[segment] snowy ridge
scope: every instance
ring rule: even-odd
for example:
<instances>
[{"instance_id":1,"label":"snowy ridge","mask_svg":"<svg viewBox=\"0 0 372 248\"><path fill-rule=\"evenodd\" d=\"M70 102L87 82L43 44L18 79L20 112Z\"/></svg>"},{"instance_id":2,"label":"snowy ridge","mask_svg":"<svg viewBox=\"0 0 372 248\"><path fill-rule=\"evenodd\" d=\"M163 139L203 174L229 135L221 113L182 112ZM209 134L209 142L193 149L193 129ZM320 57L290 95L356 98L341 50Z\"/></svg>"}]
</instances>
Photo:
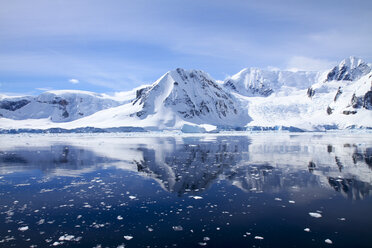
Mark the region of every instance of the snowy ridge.
<instances>
[{"instance_id":1,"label":"snowy ridge","mask_svg":"<svg viewBox=\"0 0 372 248\"><path fill-rule=\"evenodd\" d=\"M344 80L346 81L350 81L357 80L363 76L371 72L372 68L365 62L362 59L354 57L349 57L341 62L338 66L336 66L332 69L326 74L326 81L334 81L332 80L340 81Z\"/></svg>"},{"instance_id":2,"label":"snowy ridge","mask_svg":"<svg viewBox=\"0 0 372 248\"><path fill-rule=\"evenodd\" d=\"M53 122L67 122L90 115L100 110L114 107L120 105L120 102L108 98L102 95L93 92L79 91L66 90L64 91L51 91L43 93L36 97L29 96L23 97L9 98L5 97L0 100L0 116L16 120L49 118Z\"/></svg>"},{"instance_id":3,"label":"snowy ridge","mask_svg":"<svg viewBox=\"0 0 372 248\"><path fill-rule=\"evenodd\" d=\"M37 132L69 132L75 130L82 132L153 130L181 130L185 132L215 132L222 129L245 130L321 131L329 129L372 128L372 70L370 65L357 58L350 57L326 72L306 72L272 71L248 68L222 82L217 82L203 71L178 69L166 73L151 85L142 86L127 92L117 93L113 96L81 91L50 91L37 96L14 97L0 96L0 127L3 133L10 132L40 130Z\"/></svg>"},{"instance_id":4,"label":"snowy ridge","mask_svg":"<svg viewBox=\"0 0 372 248\"><path fill-rule=\"evenodd\" d=\"M310 86L316 82L318 77L319 77L319 73L315 72L309 72L301 71L297 72L287 71L277 71L263 70L256 68L246 68L231 77L226 79L224 83L224 86L242 95L247 96L268 96L275 92L279 91L283 86L296 88L297 89L304 89Z\"/></svg>"}]
</instances>

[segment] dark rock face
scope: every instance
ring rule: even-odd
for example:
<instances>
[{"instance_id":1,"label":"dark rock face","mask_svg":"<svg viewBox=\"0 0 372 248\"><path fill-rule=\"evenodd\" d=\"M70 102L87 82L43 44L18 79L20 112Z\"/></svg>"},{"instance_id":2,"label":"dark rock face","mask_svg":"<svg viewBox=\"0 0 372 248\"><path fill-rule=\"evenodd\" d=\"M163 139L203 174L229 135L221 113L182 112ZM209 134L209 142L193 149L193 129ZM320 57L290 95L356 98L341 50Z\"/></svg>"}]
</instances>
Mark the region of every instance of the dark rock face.
<instances>
[{"instance_id":1,"label":"dark rock face","mask_svg":"<svg viewBox=\"0 0 372 248\"><path fill-rule=\"evenodd\" d=\"M351 104L353 108L359 108L363 106L363 97L356 97L355 93L354 93L351 100Z\"/></svg>"},{"instance_id":2,"label":"dark rock face","mask_svg":"<svg viewBox=\"0 0 372 248\"><path fill-rule=\"evenodd\" d=\"M339 81L343 80L350 81L352 80L350 73L348 70L348 67L345 65L344 65L339 68L340 67L335 67L328 73L327 77L327 81L330 81L335 80Z\"/></svg>"},{"instance_id":3,"label":"dark rock face","mask_svg":"<svg viewBox=\"0 0 372 248\"><path fill-rule=\"evenodd\" d=\"M330 115L333 113L333 109L332 108L328 106L327 109L327 114Z\"/></svg>"},{"instance_id":4,"label":"dark rock face","mask_svg":"<svg viewBox=\"0 0 372 248\"><path fill-rule=\"evenodd\" d=\"M231 80L228 80L225 84L225 85L227 88L231 88L231 89L236 91L237 90L235 85L234 84Z\"/></svg>"},{"instance_id":5,"label":"dark rock face","mask_svg":"<svg viewBox=\"0 0 372 248\"><path fill-rule=\"evenodd\" d=\"M22 100L14 101L5 100L1 101L0 102L0 107L1 109L5 109L10 111L14 111L23 107L30 103L30 101L25 99Z\"/></svg>"},{"instance_id":6,"label":"dark rock face","mask_svg":"<svg viewBox=\"0 0 372 248\"><path fill-rule=\"evenodd\" d=\"M151 87L144 87L146 88L142 88L136 91L136 100L135 98L133 102L132 103L133 105L136 104L139 100L141 105L146 99L147 93L149 91Z\"/></svg>"},{"instance_id":7,"label":"dark rock face","mask_svg":"<svg viewBox=\"0 0 372 248\"><path fill-rule=\"evenodd\" d=\"M249 85L249 86L246 90L250 95L257 96L262 96L266 97L270 95L274 92L271 88L263 84L258 85L260 86ZM229 88L239 93L234 83L230 80L229 80L225 82L224 85L227 88Z\"/></svg>"},{"instance_id":8,"label":"dark rock face","mask_svg":"<svg viewBox=\"0 0 372 248\"><path fill-rule=\"evenodd\" d=\"M339 87L334 98L335 103L336 102L338 98L342 93L342 87Z\"/></svg>"},{"instance_id":9,"label":"dark rock face","mask_svg":"<svg viewBox=\"0 0 372 248\"><path fill-rule=\"evenodd\" d=\"M309 96L310 98L314 96L315 94L315 90L310 87L309 87L307 91L308 98Z\"/></svg>"},{"instance_id":10,"label":"dark rock face","mask_svg":"<svg viewBox=\"0 0 372 248\"><path fill-rule=\"evenodd\" d=\"M372 91L368 91L364 96L364 98L363 107L366 109L372 110Z\"/></svg>"},{"instance_id":11,"label":"dark rock face","mask_svg":"<svg viewBox=\"0 0 372 248\"><path fill-rule=\"evenodd\" d=\"M351 81L359 79L360 77L365 75L372 71L368 64L364 62L359 59L352 57L350 58L345 60L328 72L326 79L326 82L333 81L333 80L340 81L344 80L345 81Z\"/></svg>"},{"instance_id":12,"label":"dark rock face","mask_svg":"<svg viewBox=\"0 0 372 248\"><path fill-rule=\"evenodd\" d=\"M356 114L357 112L358 111L354 111L344 110L343 113L345 115Z\"/></svg>"},{"instance_id":13,"label":"dark rock face","mask_svg":"<svg viewBox=\"0 0 372 248\"><path fill-rule=\"evenodd\" d=\"M65 110L62 115L64 118L68 118L69 116L69 112L68 114L67 110Z\"/></svg>"}]
</instances>

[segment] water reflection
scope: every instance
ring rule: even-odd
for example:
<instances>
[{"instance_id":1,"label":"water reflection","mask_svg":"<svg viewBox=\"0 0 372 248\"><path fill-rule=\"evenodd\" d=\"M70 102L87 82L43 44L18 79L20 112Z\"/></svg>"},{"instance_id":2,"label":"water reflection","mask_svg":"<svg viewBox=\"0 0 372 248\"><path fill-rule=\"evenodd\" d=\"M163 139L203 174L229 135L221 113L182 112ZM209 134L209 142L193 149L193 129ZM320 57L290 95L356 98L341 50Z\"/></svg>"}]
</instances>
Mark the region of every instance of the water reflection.
<instances>
[{"instance_id":1,"label":"water reflection","mask_svg":"<svg viewBox=\"0 0 372 248\"><path fill-rule=\"evenodd\" d=\"M361 199L369 195L371 191L372 175L372 147L367 138L364 143L346 143L341 139L336 140L333 144L328 144L333 140L326 136L303 136L287 135L278 138L255 136L163 137L124 138L120 137L98 137L94 139L85 139L75 138L53 141L53 137L44 136L40 141L28 140L26 136L10 143L4 142L0 148L0 173L5 175L10 173L23 172L29 170L40 170L46 176L82 176L86 173L102 168L113 167L133 171L138 171L142 176L154 178L163 189L181 196L186 192L196 192L205 190L217 181L224 180L244 191L271 192L296 188L319 187L330 187L352 199Z\"/></svg>"}]
</instances>

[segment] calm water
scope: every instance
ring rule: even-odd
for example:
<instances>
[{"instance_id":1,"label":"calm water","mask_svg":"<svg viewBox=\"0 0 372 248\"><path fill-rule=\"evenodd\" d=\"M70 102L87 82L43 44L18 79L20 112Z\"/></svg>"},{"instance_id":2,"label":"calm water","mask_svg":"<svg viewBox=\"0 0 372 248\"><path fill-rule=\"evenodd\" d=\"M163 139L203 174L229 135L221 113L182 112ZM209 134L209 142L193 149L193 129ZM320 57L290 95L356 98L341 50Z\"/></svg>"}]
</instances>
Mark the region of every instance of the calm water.
<instances>
[{"instance_id":1,"label":"calm water","mask_svg":"<svg viewBox=\"0 0 372 248\"><path fill-rule=\"evenodd\" d=\"M0 247L203 247L372 247L372 134L333 134L321 135L259 134L235 136L190 136L132 137L107 135L49 135L0 135Z\"/></svg>"}]
</instances>

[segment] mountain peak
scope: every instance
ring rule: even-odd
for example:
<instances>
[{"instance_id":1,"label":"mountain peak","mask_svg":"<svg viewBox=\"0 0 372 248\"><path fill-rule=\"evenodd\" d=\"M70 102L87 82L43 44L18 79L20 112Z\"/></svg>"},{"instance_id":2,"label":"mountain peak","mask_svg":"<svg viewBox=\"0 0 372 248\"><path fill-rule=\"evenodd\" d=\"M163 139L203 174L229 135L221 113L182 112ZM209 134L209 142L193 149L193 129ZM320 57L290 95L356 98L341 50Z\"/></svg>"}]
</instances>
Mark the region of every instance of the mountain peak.
<instances>
[{"instance_id":1,"label":"mountain peak","mask_svg":"<svg viewBox=\"0 0 372 248\"><path fill-rule=\"evenodd\" d=\"M185 70L178 67L176 70L170 71L165 74L149 87L137 91L137 98L133 101L133 105L138 106L139 110L134 114L141 119L146 118L155 114L169 118L170 115L180 118L186 121L192 121L199 124L208 123L215 125L233 125L237 123L241 123L242 118L238 112L239 107L235 98L223 88L205 72L198 70Z\"/></svg>"},{"instance_id":2,"label":"mountain peak","mask_svg":"<svg viewBox=\"0 0 372 248\"><path fill-rule=\"evenodd\" d=\"M362 59L355 56L351 56L341 61L339 65L338 65L339 67L346 66L351 69L354 69L364 64L366 64Z\"/></svg>"},{"instance_id":3,"label":"mountain peak","mask_svg":"<svg viewBox=\"0 0 372 248\"><path fill-rule=\"evenodd\" d=\"M356 80L372 71L372 68L365 62L361 59L353 56L350 57L343 60L336 66L329 71L326 76L326 82L329 81L334 81L332 80L341 81L343 80L348 81L352 81Z\"/></svg>"}]
</instances>

